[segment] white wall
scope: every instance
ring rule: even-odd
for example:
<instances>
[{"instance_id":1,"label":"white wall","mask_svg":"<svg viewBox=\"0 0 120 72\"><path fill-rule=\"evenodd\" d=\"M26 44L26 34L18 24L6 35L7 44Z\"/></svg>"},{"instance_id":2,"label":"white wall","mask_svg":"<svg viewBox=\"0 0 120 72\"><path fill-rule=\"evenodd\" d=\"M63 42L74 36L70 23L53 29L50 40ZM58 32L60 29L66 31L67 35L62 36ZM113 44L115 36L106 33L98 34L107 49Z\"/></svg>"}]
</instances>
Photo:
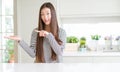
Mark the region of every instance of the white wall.
<instances>
[{"instance_id":1,"label":"white wall","mask_svg":"<svg viewBox=\"0 0 120 72\"><path fill-rule=\"evenodd\" d=\"M18 30L17 28L18 34L17 32L18 36L22 37L23 41L24 39L29 45L30 43L30 39L32 30L36 27L37 27L38 21L39 7L40 9L41 4L43 4L43 2L48 1L53 1L51 2L55 5L56 0L17 0L17 26ZM19 61L17 62L25 63L29 62L33 62L34 59L32 58L19 46L18 49L18 59Z\"/></svg>"},{"instance_id":2,"label":"white wall","mask_svg":"<svg viewBox=\"0 0 120 72\"><path fill-rule=\"evenodd\" d=\"M38 17L39 9L42 3L43 5L43 2L50 1L53 3L57 11L58 17L59 19L59 11L58 6L59 8L59 4L58 2L60 1L54 0L17 0L17 26L18 30L17 28L18 33L17 31L18 36L22 37L23 41L24 39L29 45L30 43L30 39L32 30L36 27L37 27L38 21ZM80 18L78 17L76 18L63 18L61 19L62 23L76 23L76 22L78 23L83 22L83 23L87 21L88 22L94 22L92 21L98 22L99 20L102 21L108 21L112 20L110 21L114 22L118 21L119 22L120 17L116 17L108 18L104 17L106 18L88 18L84 17L86 18L80 17ZM18 59L19 61L17 62L25 63L29 62L33 62L34 59L32 59L19 45L18 50ZM60 20L58 20L60 24L61 24Z\"/></svg>"}]
</instances>

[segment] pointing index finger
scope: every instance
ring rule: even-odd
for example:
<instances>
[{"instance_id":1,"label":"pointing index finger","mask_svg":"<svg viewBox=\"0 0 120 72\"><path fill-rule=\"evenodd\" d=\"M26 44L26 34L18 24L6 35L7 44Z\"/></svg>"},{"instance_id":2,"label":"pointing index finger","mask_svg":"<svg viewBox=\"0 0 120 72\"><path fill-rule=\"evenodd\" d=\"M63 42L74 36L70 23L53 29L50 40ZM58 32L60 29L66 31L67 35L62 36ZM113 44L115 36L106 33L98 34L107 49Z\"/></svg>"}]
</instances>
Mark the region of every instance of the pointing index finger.
<instances>
[{"instance_id":1,"label":"pointing index finger","mask_svg":"<svg viewBox=\"0 0 120 72\"><path fill-rule=\"evenodd\" d=\"M39 30L35 30L35 32L41 32Z\"/></svg>"}]
</instances>

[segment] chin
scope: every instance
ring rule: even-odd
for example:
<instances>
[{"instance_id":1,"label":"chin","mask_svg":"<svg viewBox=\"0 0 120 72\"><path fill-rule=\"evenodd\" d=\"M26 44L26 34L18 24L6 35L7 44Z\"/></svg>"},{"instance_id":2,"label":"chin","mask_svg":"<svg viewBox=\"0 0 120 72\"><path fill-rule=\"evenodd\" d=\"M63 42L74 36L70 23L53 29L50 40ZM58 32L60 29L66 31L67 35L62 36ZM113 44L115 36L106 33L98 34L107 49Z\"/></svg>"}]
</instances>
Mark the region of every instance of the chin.
<instances>
[{"instance_id":1,"label":"chin","mask_svg":"<svg viewBox=\"0 0 120 72\"><path fill-rule=\"evenodd\" d=\"M44 24L49 25L51 23L46 23Z\"/></svg>"}]
</instances>

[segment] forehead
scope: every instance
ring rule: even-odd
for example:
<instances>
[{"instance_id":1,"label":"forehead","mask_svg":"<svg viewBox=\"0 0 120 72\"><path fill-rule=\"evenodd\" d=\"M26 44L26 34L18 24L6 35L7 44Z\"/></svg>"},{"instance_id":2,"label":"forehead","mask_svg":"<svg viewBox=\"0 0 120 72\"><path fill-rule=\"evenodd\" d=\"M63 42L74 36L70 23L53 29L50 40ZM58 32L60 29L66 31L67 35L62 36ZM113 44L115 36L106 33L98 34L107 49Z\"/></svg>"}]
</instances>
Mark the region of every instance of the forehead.
<instances>
[{"instance_id":1,"label":"forehead","mask_svg":"<svg viewBox=\"0 0 120 72\"><path fill-rule=\"evenodd\" d=\"M42 9L41 12L42 13L52 12L49 10L51 9L46 7Z\"/></svg>"}]
</instances>

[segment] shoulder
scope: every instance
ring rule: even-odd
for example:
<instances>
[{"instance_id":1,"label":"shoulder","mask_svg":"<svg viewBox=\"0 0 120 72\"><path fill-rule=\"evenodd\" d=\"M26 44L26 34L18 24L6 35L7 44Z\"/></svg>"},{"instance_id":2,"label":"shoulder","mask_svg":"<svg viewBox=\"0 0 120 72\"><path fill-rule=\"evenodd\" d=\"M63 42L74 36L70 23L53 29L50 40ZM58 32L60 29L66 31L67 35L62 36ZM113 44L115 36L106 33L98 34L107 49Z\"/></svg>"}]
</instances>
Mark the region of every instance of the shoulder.
<instances>
[{"instance_id":1,"label":"shoulder","mask_svg":"<svg viewBox=\"0 0 120 72\"><path fill-rule=\"evenodd\" d=\"M59 32L64 31L65 31L63 28L59 27Z\"/></svg>"},{"instance_id":2,"label":"shoulder","mask_svg":"<svg viewBox=\"0 0 120 72\"><path fill-rule=\"evenodd\" d=\"M59 34L62 34L60 35L65 34L66 34L66 31L62 28L60 26L59 30Z\"/></svg>"}]
</instances>

